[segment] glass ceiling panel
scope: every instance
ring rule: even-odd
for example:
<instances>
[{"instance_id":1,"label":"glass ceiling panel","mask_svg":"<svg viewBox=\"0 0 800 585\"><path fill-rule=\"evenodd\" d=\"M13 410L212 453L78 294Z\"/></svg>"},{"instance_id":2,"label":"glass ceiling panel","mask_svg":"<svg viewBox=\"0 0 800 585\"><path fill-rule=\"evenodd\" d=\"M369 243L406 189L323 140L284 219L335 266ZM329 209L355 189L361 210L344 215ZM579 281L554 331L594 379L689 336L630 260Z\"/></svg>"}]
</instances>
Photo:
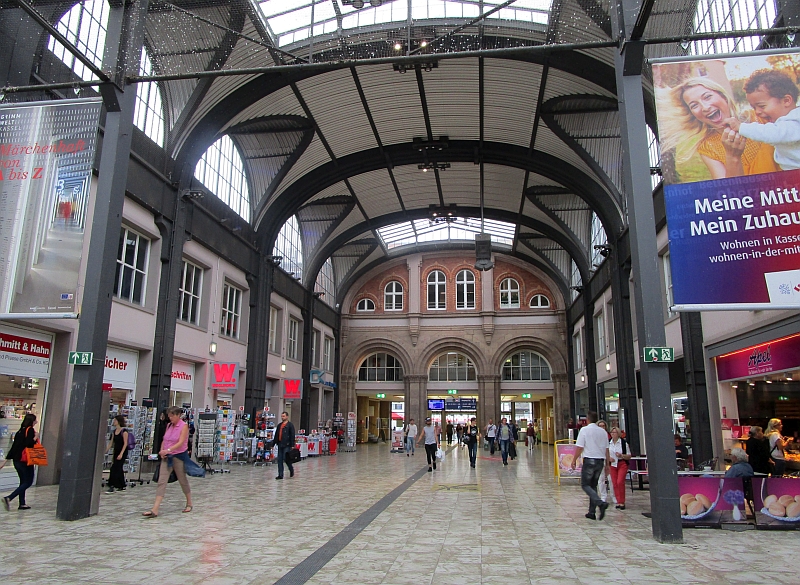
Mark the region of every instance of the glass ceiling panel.
<instances>
[{"instance_id":1,"label":"glass ceiling panel","mask_svg":"<svg viewBox=\"0 0 800 585\"><path fill-rule=\"evenodd\" d=\"M338 29L337 12L334 3L338 6L342 31L350 31L362 27L391 23L405 24L409 17L408 11L410 6L412 21L437 20L448 20L457 25L481 15L481 0L383 0L382 6L372 7L367 0L363 8L357 10L350 5L343 5L341 0L268 0L258 3L270 29L281 47L308 38L313 27L313 35L319 35L334 32ZM518 0L511 5L491 15L488 19L511 21L524 25L537 24L547 24L552 0ZM483 0L483 12L487 11L504 2L504 0Z\"/></svg>"},{"instance_id":2,"label":"glass ceiling panel","mask_svg":"<svg viewBox=\"0 0 800 585\"><path fill-rule=\"evenodd\" d=\"M391 249L418 243L438 241L448 241L452 242L473 241L476 234L481 232L480 218L459 218L451 223L434 223L427 219L416 220L388 226L378 229L378 233L387 249ZM491 220L484 220L484 231L490 235L493 243L512 246L516 228L515 224Z\"/></svg>"}]
</instances>

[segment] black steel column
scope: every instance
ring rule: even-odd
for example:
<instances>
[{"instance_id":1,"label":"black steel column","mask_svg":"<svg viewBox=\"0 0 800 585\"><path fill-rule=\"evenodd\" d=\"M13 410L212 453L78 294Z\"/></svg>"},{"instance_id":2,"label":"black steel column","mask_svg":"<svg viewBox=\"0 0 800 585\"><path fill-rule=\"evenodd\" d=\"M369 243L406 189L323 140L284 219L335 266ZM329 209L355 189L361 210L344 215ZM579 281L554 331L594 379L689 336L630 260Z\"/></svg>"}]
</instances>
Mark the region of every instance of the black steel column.
<instances>
[{"instance_id":1,"label":"black steel column","mask_svg":"<svg viewBox=\"0 0 800 585\"><path fill-rule=\"evenodd\" d=\"M99 426L104 422L102 386L113 290L130 151L136 91L135 86L125 86L124 92L113 86L105 89L107 111L89 247L86 262L87 267L77 340L77 351L94 351L95 358L91 366L74 368L65 429L61 475L56 513L60 520L77 520L97 513L99 506L99 490L94 487L99 472ZM125 75L138 73L148 1L134 0L129 3L114 3L109 14L104 70L113 72L118 84L122 84Z\"/></svg>"},{"instance_id":2,"label":"black steel column","mask_svg":"<svg viewBox=\"0 0 800 585\"><path fill-rule=\"evenodd\" d=\"M790 27L800 27L800 4L795 0L778 0L780 8L780 15L783 19L783 26ZM800 47L800 34L796 34L794 39L790 42L790 46L796 47Z\"/></svg>"},{"instance_id":3,"label":"black steel column","mask_svg":"<svg viewBox=\"0 0 800 585\"><path fill-rule=\"evenodd\" d=\"M567 373L569 392L569 416L573 421L577 420L575 393L575 378L576 374L575 369L576 365L574 361L574 326L570 325L568 330L567 349ZM569 421L564 421L564 427L565 429ZM567 311L567 319L569 319L569 314Z\"/></svg>"},{"instance_id":4,"label":"black steel column","mask_svg":"<svg viewBox=\"0 0 800 585\"><path fill-rule=\"evenodd\" d=\"M259 254L258 259L259 263L258 276L248 276L248 281L250 285L250 312L247 355L247 379L245 391L245 412L251 415L250 427L254 427L256 413L263 409L266 398L266 388L267 368L270 321L270 302L273 285L274 263L272 258Z\"/></svg>"},{"instance_id":5,"label":"black steel column","mask_svg":"<svg viewBox=\"0 0 800 585\"><path fill-rule=\"evenodd\" d=\"M635 367L632 320L629 283L630 279L630 263L628 258L629 246L628 235L626 231L615 243L612 248L610 260L612 264L611 281L616 354L617 374L620 401L620 406L625 407L625 418L624 431L633 453L641 453Z\"/></svg>"},{"instance_id":6,"label":"black steel column","mask_svg":"<svg viewBox=\"0 0 800 585\"><path fill-rule=\"evenodd\" d=\"M713 455L712 437L705 370L705 363L703 347L703 332L700 312L687 312L680 314L684 360L684 369L689 407L689 415L691 426L691 436L692 456L695 464L711 459Z\"/></svg>"},{"instance_id":7,"label":"black steel column","mask_svg":"<svg viewBox=\"0 0 800 585\"><path fill-rule=\"evenodd\" d=\"M622 41L622 49L614 54L623 152L624 182L628 211L632 266L635 277L635 296L639 351L646 346L662 346L666 345L661 284L651 186L643 93L642 72L644 61L644 42L627 40L638 15L639 3L635 0L616 0L615 20L617 35ZM665 543L681 543L682 538L677 471L673 447L672 415L668 365L664 363L645 363L642 359L641 370L645 433L647 449L653 536L657 541Z\"/></svg>"},{"instance_id":8,"label":"black steel column","mask_svg":"<svg viewBox=\"0 0 800 585\"><path fill-rule=\"evenodd\" d=\"M336 385L334 389L334 396L333 405L334 413L339 412L340 402L340 351L341 313L337 311L336 318L336 324L333 330L333 347L334 351L333 374L333 380Z\"/></svg>"},{"instance_id":9,"label":"black steel column","mask_svg":"<svg viewBox=\"0 0 800 585\"><path fill-rule=\"evenodd\" d=\"M302 357L302 380L303 392L301 402L301 409L300 428L304 429L309 432L311 404L311 387L310 383L311 357L311 348L313 332L313 307L315 300L313 293L306 289L302 312L303 322Z\"/></svg>"},{"instance_id":10,"label":"black steel column","mask_svg":"<svg viewBox=\"0 0 800 585\"><path fill-rule=\"evenodd\" d=\"M583 279L584 285L581 297L584 304L584 346L585 350L584 355L584 363L586 370L586 376L588 388L588 410L598 412L597 380L596 360L594 342L593 304L588 297L589 289L588 282L588 278Z\"/></svg>"}]
</instances>

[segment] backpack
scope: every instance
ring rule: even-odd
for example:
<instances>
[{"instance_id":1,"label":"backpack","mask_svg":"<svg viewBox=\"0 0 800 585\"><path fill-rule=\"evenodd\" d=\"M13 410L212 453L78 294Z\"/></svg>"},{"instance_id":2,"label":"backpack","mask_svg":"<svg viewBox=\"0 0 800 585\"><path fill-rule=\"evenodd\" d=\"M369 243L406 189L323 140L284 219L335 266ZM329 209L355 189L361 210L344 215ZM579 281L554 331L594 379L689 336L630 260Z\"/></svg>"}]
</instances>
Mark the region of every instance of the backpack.
<instances>
[{"instance_id":1,"label":"backpack","mask_svg":"<svg viewBox=\"0 0 800 585\"><path fill-rule=\"evenodd\" d=\"M123 431L127 432L128 436L128 441L127 450L129 451L133 450L136 445L136 440L134 434L131 430L126 429Z\"/></svg>"}]
</instances>

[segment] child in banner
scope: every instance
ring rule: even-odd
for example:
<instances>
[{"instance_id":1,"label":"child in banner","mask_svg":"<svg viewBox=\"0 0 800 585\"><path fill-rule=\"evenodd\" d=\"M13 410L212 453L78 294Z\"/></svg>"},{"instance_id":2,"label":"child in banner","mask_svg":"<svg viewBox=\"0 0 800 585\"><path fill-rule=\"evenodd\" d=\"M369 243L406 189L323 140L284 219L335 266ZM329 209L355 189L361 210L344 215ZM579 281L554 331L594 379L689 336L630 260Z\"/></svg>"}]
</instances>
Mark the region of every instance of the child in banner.
<instances>
[{"instance_id":1,"label":"child in banner","mask_svg":"<svg viewBox=\"0 0 800 585\"><path fill-rule=\"evenodd\" d=\"M725 121L726 125L746 138L772 145L774 149L774 161L783 170L800 169L800 111L797 107L797 101L800 90L786 73L765 69L754 72L744 84L747 99L761 123L743 123L735 118L730 118Z\"/></svg>"}]
</instances>

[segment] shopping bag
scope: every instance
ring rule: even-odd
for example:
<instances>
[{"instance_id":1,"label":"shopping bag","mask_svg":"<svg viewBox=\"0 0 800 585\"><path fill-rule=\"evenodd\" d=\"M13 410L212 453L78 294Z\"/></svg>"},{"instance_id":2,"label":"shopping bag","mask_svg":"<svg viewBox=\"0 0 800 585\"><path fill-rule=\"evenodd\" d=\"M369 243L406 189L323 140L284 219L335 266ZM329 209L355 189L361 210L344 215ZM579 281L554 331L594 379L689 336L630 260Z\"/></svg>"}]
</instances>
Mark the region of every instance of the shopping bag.
<instances>
[{"instance_id":1,"label":"shopping bag","mask_svg":"<svg viewBox=\"0 0 800 585\"><path fill-rule=\"evenodd\" d=\"M205 477L206 473L204 469L199 465L191 459L187 459L184 463L185 472L188 476L195 477Z\"/></svg>"},{"instance_id":2,"label":"shopping bag","mask_svg":"<svg viewBox=\"0 0 800 585\"><path fill-rule=\"evenodd\" d=\"M513 459L517 457L517 453L516 446L513 440L509 444L509 456Z\"/></svg>"},{"instance_id":3,"label":"shopping bag","mask_svg":"<svg viewBox=\"0 0 800 585\"><path fill-rule=\"evenodd\" d=\"M301 458L300 450L296 448L291 448L287 453L285 458L287 462L293 464L299 462Z\"/></svg>"},{"instance_id":4,"label":"shopping bag","mask_svg":"<svg viewBox=\"0 0 800 585\"><path fill-rule=\"evenodd\" d=\"M47 466L48 463L46 450L41 443L37 441L33 447L25 448L24 450L24 454L27 459L27 465L30 466L36 465L41 466Z\"/></svg>"},{"instance_id":5,"label":"shopping bag","mask_svg":"<svg viewBox=\"0 0 800 585\"><path fill-rule=\"evenodd\" d=\"M439 448L436 453L436 458L440 460L440 461L444 461L445 455L445 451L444 453L443 449Z\"/></svg>"}]
</instances>

